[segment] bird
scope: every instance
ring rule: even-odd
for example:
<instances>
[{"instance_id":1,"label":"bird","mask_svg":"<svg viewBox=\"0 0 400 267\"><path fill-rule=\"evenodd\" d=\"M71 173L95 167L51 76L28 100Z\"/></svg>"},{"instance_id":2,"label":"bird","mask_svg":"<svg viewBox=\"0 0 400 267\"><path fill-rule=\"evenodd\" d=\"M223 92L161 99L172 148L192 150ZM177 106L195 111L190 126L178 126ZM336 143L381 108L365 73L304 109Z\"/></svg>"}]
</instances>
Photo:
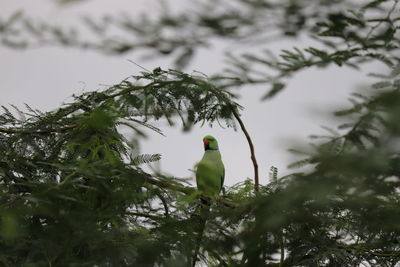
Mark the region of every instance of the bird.
<instances>
[{"instance_id":1,"label":"bird","mask_svg":"<svg viewBox=\"0 0 400 267\"><path fill-rule=\"evenodd\" d=\"M195 248L192 263L192 267L195 266L198 259L198 255L202 239L211 204L211 201L217 197L223 187L225 173L225 169L220 154L217 140L212 135L208 135L203 138L204 150L204 154L200 162L196 166L196 181L198 190L203 196L199 197L203 205L200 209L200 214L199 221L197 225L198 238L196 240Z\"/></svg>"},{"instance_id":2,"label":"bird","mask_svg":"<svg viewBox=\"0 0 400 267\"><path fill-rule=\"evenodd\" d=\"M214 198L218 196L223 186L225 173L225 169L222 160L217 141L212 135L208 135L203 138L204 150L204 154L200 162L198 162L196 172L196 177L197 189L208 197Z\"/></svg>"}]
</instances>

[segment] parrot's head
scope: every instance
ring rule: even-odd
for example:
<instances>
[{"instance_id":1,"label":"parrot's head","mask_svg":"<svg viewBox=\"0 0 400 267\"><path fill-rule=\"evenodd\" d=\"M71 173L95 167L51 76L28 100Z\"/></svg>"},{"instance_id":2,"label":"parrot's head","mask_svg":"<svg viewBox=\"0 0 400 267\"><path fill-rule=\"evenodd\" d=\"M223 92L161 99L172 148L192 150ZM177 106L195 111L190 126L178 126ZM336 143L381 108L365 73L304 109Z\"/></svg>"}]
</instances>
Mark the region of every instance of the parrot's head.
<instances>
[{"instance_id":1,"label":"parrot's head","mask_svg":"<svg viewBox=\"0 0 400 267\"><path fill-rule=\"evenodd\" d=\"M208 135L203 138L204 147L206 151L209 150L218 150L218 143L216 139L212 136Z\"/></svg>"}]
</instances>

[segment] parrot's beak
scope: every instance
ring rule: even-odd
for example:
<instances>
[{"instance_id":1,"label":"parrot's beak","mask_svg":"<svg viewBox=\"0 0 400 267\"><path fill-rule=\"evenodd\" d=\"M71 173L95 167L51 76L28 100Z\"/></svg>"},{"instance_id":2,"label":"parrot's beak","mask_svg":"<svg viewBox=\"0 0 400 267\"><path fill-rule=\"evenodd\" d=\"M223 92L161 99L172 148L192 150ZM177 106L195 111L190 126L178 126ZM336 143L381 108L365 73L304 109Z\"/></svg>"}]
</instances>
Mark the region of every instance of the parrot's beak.
<instances>
[{"instance_id":1,"label":"parrot's beak","mask_svg":"<svg viewBox=\"0 0 400 267\"><path fill-rule=\"evenodd\" d=\"M203 140L205 149L208 149L209 145L209 140L205 140L207 139Z\"/></svg>"}]
</instances>

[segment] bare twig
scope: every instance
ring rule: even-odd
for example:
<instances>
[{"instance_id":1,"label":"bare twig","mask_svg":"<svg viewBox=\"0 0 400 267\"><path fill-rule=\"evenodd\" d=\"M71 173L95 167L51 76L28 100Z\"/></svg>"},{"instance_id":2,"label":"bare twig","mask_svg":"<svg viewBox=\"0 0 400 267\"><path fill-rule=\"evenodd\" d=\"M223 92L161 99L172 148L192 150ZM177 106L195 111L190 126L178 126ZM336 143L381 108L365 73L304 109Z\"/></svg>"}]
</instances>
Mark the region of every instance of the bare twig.
<instances>
[{"instance_id":1,"label":"bare twig","mask_svg":"<svg viewBox=\"0 0 400 267\"><path fill-rule=\"evenodd\" d=\"M253 164L254 170L254 175L255 191L258 192L259 190L259 180L258 165L255 154L254 146L250 136L244 124L236 110L233 109L232 111L242 130L248 142L251 154L251 159Z\"/></svg>"},{"instance_id":2,"label":"bare twig","mask_svg":"<svg viewBox=\"0 0 400 267\"><path fill-rule=\"evenodd\" d=\"M280 247L280 258L279 267L283 267L284 266L285 252L284 247L285 249L285 241L283 233L283 230L281 229L279 238L280 240L279 239Z\"/></svg>"}]
</instances>

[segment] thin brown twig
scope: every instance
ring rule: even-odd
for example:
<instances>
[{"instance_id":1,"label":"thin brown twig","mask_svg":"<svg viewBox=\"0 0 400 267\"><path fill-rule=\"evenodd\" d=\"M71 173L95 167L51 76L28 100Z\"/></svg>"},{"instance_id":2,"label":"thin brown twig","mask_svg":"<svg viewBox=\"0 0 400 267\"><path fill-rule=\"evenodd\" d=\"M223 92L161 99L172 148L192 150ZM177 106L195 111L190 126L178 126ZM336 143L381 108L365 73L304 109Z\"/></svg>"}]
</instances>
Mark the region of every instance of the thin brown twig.
<instances>
[{"instance_id":1,"label":"thin brown twig","mask_svg":"<svg viewBox=\"0 0 400 267\"><path fill-rule=\"evenodd\" d=\"M251 159L253 164L254 170L254 175L255 191L258 192L259 190L259 180L258 165L255 154L254 146L250 136L244 124L236 110L233 109L232 111L234 116L238 122L244 134L245 135L249 145L251 155Z\"/></svg>"},{"instance_id":2,"label":"thin brown twig","mask_svg":"<svg viewBox=\"0 0 400 267\"><path fill-rule=\"evenodd\" d=\"M379 252L371 250L360 245L354 244L338 244L338 248L345 249L354 249L358 251L363 252L370 254L374 256L381 257L396 257L400 256L400 252L396 251L386 252Z\"/></svg>"},{"instance_id":3,"label":"thin brown twig","mask_svg":"<svg viewBox=\"0 0 400 267\"><path fill-rule=\"evenodd\" d=\"M165 218L160 218L161 214L160 216L152 215L147 213L135 212L131 211L127 211L126 214L139 217L142 217L154 220L155 221L159 221L164 219Z\"/></svg>"}]
</instances>

